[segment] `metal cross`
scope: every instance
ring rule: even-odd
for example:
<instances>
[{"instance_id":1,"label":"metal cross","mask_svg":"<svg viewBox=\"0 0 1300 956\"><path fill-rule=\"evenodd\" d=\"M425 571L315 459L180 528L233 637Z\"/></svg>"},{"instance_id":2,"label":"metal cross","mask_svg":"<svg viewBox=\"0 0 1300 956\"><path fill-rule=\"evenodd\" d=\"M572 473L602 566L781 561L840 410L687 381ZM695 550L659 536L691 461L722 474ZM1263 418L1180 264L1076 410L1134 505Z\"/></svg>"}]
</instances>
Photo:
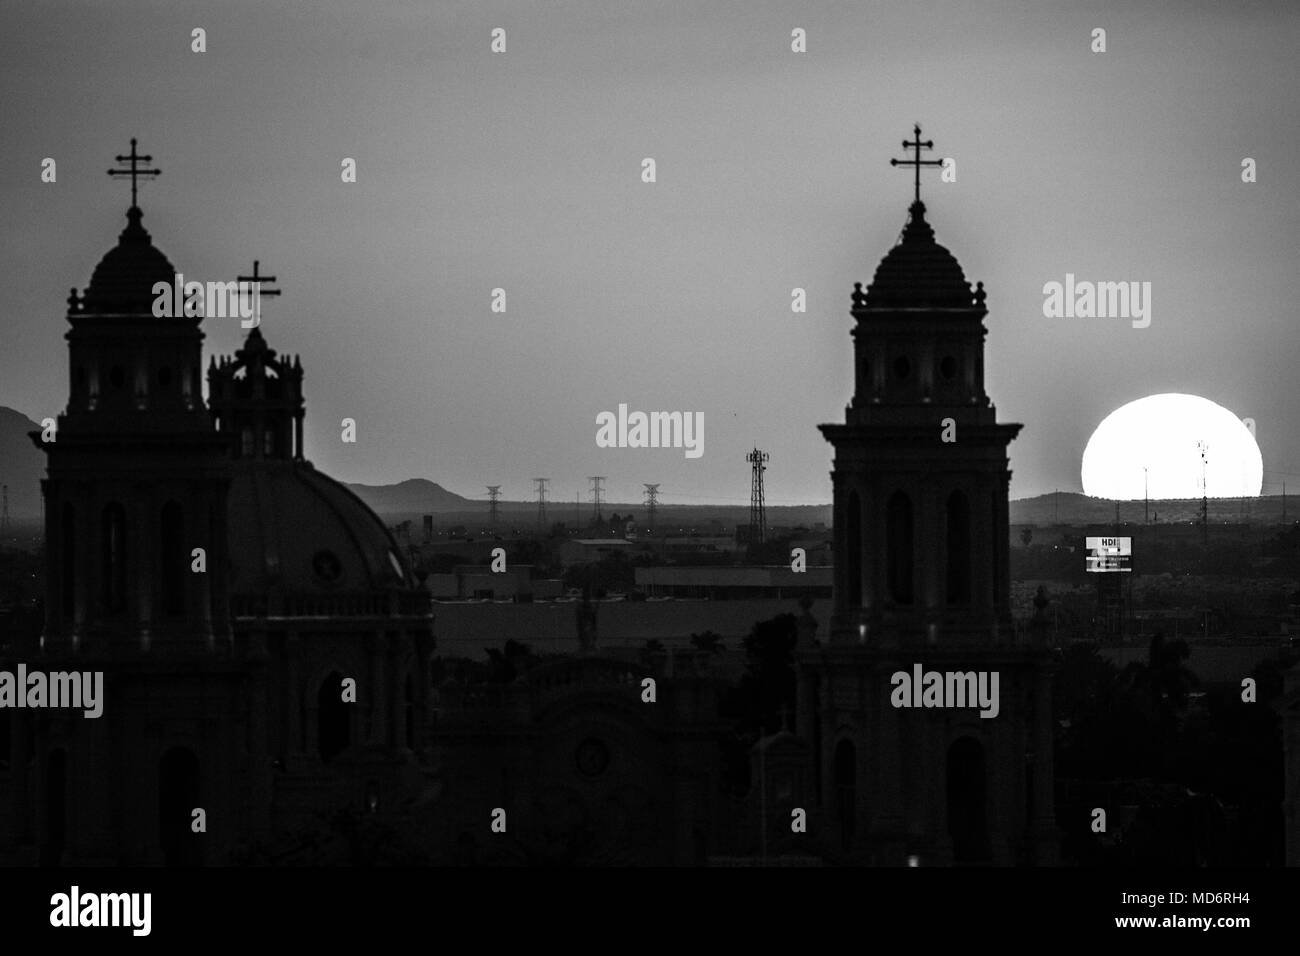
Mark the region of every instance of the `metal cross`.
<instances>
[{"instance_id":1,"label":"metal cross","mask_svg":"<svg viewBox=\"0 0 1300 956\"><path fill-rule=\"evenodd\" d=\"M162 172L158 169L147 170L138 168L140 163L152 163L152 157L148 155L138 155L136 151L137 139L131 138L131 153L125 156L119 155L114 158L116 162L129 165L129 169L111 169L107 171L110 177L131 177L132 207L137 207L137 179L141 177L155 177Z\"/></svg>"},{"instance_id":2,"label":"metal cross","mask_svg":"<svg viewBox=\"0 0 1300 956\"><path fill-rule=\"evenodd\" d=\"M919 190L920 186L920 172L922 166L943 166L943 160L924 160L920 158L922 149L933 149L933 142L929 140L922 142L920 138L921 130L918 123L914 127L914 141L903 141L902 145L905 150L910 149L914 151L914 158L901 160L897 159L890 159L891 166L905 166L910 165L915 167L915 201L920 202Z\"/></svg>"},{"instance_id":3,"label":"metal cross","mask_svg":"<svg viewBox=\"0 0 1300 956\"><path fill-rule=\"evenodd\" d=\"M248 282L252 283L252 294L258 297L254 301L255 314L260 322L260 296L281 296L281 290L275 289L269 290L261 288L261 282L277 282L276 276L259 275L260 260L255 260L252 276L236 276L239 283L241 302L244 288L243 283Z\"/></svg>"}]
</instances>

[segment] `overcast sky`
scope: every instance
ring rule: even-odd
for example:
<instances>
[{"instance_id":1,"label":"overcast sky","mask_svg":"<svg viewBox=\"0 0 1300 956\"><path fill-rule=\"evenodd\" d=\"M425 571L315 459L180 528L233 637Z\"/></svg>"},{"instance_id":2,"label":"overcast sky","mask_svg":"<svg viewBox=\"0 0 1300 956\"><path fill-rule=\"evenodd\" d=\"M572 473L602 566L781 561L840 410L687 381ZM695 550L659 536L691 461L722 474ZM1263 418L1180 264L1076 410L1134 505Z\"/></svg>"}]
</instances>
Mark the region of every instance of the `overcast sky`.
<instances>
[{"instance_id":1,"label":"overcast sky","mask_svg":"<svg viewBox=\"0 0 1300 956\"><path fill-rule=\"evenodd\" d=\"M128 188L103 174L135 135L164 175L141 188L145 224L156 244L189 279L230 280L260 258L285 292L266 306L262 329L274 349L300 353L306 370L308 458L339 479L377 484L424 476L471 497L498 483L511 500L531 496L531 476L552 477L552 499L572 501L592 474L606 475L609 500L641 500L642 482L659 482L665 503L748 501L748 450L768 450L770 503L829 502L831 451L815 425L840 420L852 389L849 299L853 281L867 282L904 225L912 174L888 166L916 120L958 168L955 184L927 172L923 192L938 239L988 291L987 386L1002 419L1026 425L1011 447L1014 497L1080 487L1080 457L1094 427L1117 405L1172 390L1202 395L1256 421L1268 493L1300 468L1300 336L1295 298L1300 209L1294 158L1300 151L1300 5L1282 2L1073 3L583 2L93 2L8 4L0 46L0 203L4 208L0 401L38 419L63 409L68 392L64 313L69 286L83 287L125 223ZM1151 326L1140 330L1124 319L1044 318L1042 286L1071 272L1079 279L1151 281ZM596 415L619 407L703 413L705 451L598 449ZM233 352L243 335L236 319L206 321L208 351ZM357 419L358 443L340 442L341 418ZM791 313L791 288L807 289L808 313ZM40 183L42 158L57 159L57 184ZM1241 183L1242 158L1258 161L1258 183ZM191 53L192 28L206 29L207 53ZM341 182L342 158L356 158L357 183ZM657 183L641 183L642 158L656 159ZM807 53L790 52L793 28L807 30ZM490 311L493 288L507 290L507 313ZM506 30L507 52L490 52L492 28ZM1107 53L1089 51L1095 27L1106 29Z\"/></svg>"}]
</instances>

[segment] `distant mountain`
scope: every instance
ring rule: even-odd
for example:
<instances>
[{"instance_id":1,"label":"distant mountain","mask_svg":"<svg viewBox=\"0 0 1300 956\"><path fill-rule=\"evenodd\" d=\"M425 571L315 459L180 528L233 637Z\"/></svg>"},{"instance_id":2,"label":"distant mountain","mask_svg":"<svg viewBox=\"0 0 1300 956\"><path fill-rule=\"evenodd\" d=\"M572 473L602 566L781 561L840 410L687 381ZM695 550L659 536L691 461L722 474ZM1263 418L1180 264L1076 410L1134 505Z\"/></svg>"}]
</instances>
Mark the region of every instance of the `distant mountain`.
<instances>
[{"instance_id":1,"label":"distant mountain","mask_svg":"<svg viewBox=\"0 0 1300 956\"><path fill-rule=\"evenodd\" d=\"M1115 524L1117 505L1120 523L1143 524L1147 519L1162 524L1199 521L1201 506L1201 499L1152 499L1146 504L1141 499L1118 501L1069 492L1061 492L1014 500L1009 503L1010 523L1046 526L1056 524L1077 526ZM1207 507L1209 521L1215 523L1282 523L1285 514L1290 522L1300 515L1300 504L1292 495L1289 512L1282 496L1273 495L1248 498L1210 498Z\"/></svg>"},{"instance_id":2,"label":"distant mountain","mask_svg":"<svg viewBox=\"0 0 1300 956\"><path fill-rule=\"evenodd\" d=\"M9 514L14 520L39 519L41 512L41 494L40 481L44 477L45 456L32 442L27 433L40 428L39 424L17 411L0 405L0 484L8 484Z\"/></svg>"},{"instance_id":3,"label":"distant mountain","mask_svg":"<svg viewBox=\"0 0 1300 956\"><path fill-rule=\"evenodd\" d=\"M358 484L348 485L372 510L381 515L414 514L432 514L465 511L481 508L482 504L448 491L432 481L424 479L411 479L392 485L373 486Z\"/></svg>"}]
</instances>

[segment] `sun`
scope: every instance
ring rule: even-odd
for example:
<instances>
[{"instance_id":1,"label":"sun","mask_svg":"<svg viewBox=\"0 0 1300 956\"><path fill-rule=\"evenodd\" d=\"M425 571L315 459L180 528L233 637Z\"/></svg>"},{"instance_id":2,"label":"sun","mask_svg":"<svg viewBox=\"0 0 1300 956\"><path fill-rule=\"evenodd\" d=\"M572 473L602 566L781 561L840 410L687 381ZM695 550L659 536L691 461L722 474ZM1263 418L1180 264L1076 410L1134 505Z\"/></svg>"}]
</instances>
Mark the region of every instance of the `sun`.
<instances>
[{"instance_id":1,"label":"sun","mask_svg":"<svg viewBox=\"0 0 1300 956\"><path fill-rule=\"evenodd\" d=\"M1167 392L1132 401L1112 412L1097 426L1083 453L1081 475L1085 495L1121 500L1142 499L1147 492L1151 498L1178 499L1208 497L1254 497L1260 495L1263 471L1261 453L1250 428L1232 412L1203 397Z\"/></svg>"}]
</instances>

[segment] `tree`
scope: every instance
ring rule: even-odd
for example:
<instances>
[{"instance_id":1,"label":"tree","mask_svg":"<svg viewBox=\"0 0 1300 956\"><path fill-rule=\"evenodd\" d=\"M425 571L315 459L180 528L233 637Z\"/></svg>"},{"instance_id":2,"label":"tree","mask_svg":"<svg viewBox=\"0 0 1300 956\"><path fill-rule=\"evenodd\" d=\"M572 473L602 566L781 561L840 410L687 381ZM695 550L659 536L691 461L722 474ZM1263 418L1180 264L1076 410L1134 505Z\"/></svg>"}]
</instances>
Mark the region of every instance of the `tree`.
<instances>
[{"instance_id":1,"label":"tree","mask_svg":"<svg viewBox=\"0 0 1300 956\"><path fill-rule=\"evenodd\" d=\"M743 643L746 653L746 671L738 684L725 695L720 715L734 721L732 734L723 742L724 784L733 794L744 794L751 786L749 757L750 749L760 737L781 730L782 712L795 712L796 682L793 653L797 638L797 617L787 613L755 624Z\"/></svg>"},{"instance_id":2,"label":"tree","mask_svg":"<svg viewBox=\"0 0 1300 956\"><path fill-rule=\"evenodd\" d=\"M1157 632L1151 639L1146 663L1133 662L1123 671L1131 687L1147 692L1155 711L1168 713L1185 711L1191 691L1200 684L1195 675L1185 663L1190 657L1190 648L1185 640L1166 641L1163 632Z\"/></svg>"},{"instance_id":3,"label":"tree","mask_svg":"<svg viewBox=\"0 0 1300 956\"><path fill-rule=\"evenodd\" d=\"M493 683L511 683L519 674L533 666L536 662L529 645L508 638L501 652L494 648L484 649L489 658L489 670L487 681Z\"/></svg>"},{"instance_id":4,"label":"tree","mask_svg":"<svg viewBox=\"0 0 1300 956\"><path fill-rule=\"evenodd\" d=\"M707 630L699 634L692 634L690 638L692 644L697 650L720 655L725 649L721 636L711 631Z\"/></svg>"},{"instance_id":5,"label":"tree","mask_svg":"<svg viewBox=\"0 0 1300 956\"><path fill-rule=\"evenodd\" d=\"M794 713L796 684L793 653L797 637L797 623L795 615L787 613L756 624L743 642L747 656L746 671L740 683L729 697L729 714L738 718L741 729L757 738L763 734L780 730L782 709Z\"/></svg>"},{"instance_id":6,"label":"tree","mask_svg":"<svg viewBox=\"0 0 1300 956\"><path fill-rule=\"evenodd\" d=\"M1033 534L1031 528L1027 527L1022 530L1020 537L1025 548L1028 548L1032 540Z\"/></svg>"}]
</instances>

